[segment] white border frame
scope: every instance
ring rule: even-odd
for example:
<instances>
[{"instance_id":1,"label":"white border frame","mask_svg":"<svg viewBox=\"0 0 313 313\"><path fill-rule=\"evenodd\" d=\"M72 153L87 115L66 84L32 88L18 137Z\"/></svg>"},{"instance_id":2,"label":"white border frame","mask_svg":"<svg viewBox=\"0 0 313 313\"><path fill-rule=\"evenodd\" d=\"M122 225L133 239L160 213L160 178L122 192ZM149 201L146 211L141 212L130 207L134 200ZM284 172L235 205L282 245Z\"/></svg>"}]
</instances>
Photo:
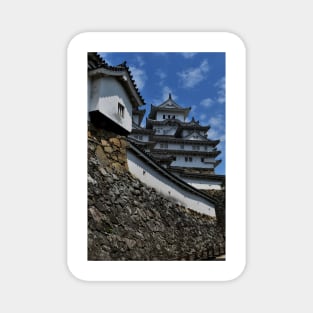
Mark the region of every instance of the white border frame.
<instances>
[{"instance_id":1,"label":"white border frame","mask_svg":"<svg viewBox=\"0 0 313 313\"><path fill-rule=\"evenodd\" d=\"M87 281L227 281L237 278L244 270L246 263L246 53L244 44L240 38L232 33L220 32L93 32L79 34L72 39L68 47L68 69L67 144L67 211L68 215L67 244L68 267L72 274L79 279ZM226 52L226 185L226 261L87 261L87 52Z\"/></svg>"}]
</instances>

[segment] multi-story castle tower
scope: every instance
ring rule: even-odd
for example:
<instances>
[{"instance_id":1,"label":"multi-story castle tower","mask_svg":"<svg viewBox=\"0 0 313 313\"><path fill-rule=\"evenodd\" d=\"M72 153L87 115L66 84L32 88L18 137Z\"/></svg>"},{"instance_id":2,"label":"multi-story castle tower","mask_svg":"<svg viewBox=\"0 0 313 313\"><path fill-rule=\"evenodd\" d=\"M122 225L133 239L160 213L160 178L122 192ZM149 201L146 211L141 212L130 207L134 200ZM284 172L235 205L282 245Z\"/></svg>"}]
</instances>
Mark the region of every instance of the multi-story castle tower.
<instances>
[{"instance_id":1,"label":"multi-story castle tower","mask_svg":"<svg viewBox=\"0 0 313 313\"><path fill-rule=\"evenodd\" d=\"M169 94L168 99L164 102L157 106L151 105L151 109L146 122L146 128L141 128L140 124L143 116L141 111L134 112L133 119L133 129L130 137L155 159L171 172L193 186L200 189L220 189L224 187L225 183L225 176L215 174L215 169L221 161L215 158L221 153L216 147L219 144L220 140L211 140L207 138L208 132L211 126L202 126L194 118L189 122L185 122L190 112L191 108L185 108L176 103Z\"/></svg>"}]
</instances>

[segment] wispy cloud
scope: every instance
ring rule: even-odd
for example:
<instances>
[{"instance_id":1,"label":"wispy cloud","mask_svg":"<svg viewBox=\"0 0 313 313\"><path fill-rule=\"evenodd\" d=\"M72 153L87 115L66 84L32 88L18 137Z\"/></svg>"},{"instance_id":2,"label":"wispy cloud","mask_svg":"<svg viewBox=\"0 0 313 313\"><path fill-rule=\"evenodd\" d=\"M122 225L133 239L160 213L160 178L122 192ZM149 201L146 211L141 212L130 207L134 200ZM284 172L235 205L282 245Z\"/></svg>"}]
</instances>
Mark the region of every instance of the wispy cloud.
<instances>
[{"instance_id":1,"label":"wispy cloud","mask_svg":"<svg viewBox=\"0 0 313 313\"><path fill-rule=\"evenodd\" d=\"M208 123L211 127L209 131L208 136L211 139L218 139L222 141L226 140L225 139L225 120L224 115L220 114L216 115L218 116L211 117L208 121Z\"/></svg>"},{"instance_id":2,"label":"wispy cloud","mask_svg":"<svg viewBox=\"0 0 313 313\"><path fill-rule=\"evenodd\" d=\"M193 52L188 52L190 53L185 52L187 53L181 53L184 58L189 59L194 57L197 53Z\"/></svg>"},{"instance_id":3,"label":"wispy cloud","mask_svg":"<svg viewBox=\"0 0 313 313\"><path fill-rule=\"evenodd\" d=\"M200 101L200 105L206 108L208 108L212 106L214 102L214 100L210 98L206 98Z\"/></svg>"},{"instance_id":4,"label":"wispy cloud","mask_svg":"<svg viewBox=\"0 0 313 313\"><path fill-rule=\"evenodd\" d=\"M192 88L198 84L206 78L206 74L209 72L210 68L207 60L205 60L197 67L189 68L189 69L176 73L179 77L184 88Z\"/></svg>"},{"instance_id":5,"label":"wispy cloud","mask_svg":"<svg viewBox=\"0 0 313 313\"><path fill-rule=\"evenodd\" d=\"M216 101L221 104L224 104L225 102L225 77L223 77L217 81L213 86L217 88L217 96L218 94Z\"/></svg>"},{"instance_id":6,"label":"wispy cloud","mask_svg":"<svg viewBox=\"0 0 313 313\"><path fill-rule=\"evenodd\" d=\"M162 70L161 69L157 69L155 73L155 74L157 77L157 83L159 86L163 86L165 83L165 79L167 78L167 74Z\"/></svg>"},{"instance_id":7,"label":"wispy cloud","mask_svg":"<svg viewBox=\"0 0 313 313\"><path fill-rule=\"evenodd\" d=\"M137 55L135 59L139 66L140 67L142 67L145 63L142 57L138 55Z\"/></svg>"},{"instance_id":8,"label":"wispy cloud","mask_svg":"<svg viewBox=\"0 0 313 313\"><path fill-rule=\"evenodd\" d=\"M130 65L130 70L133 76L137 86L139 89L143 89L147 80L147 76L144 70L137 67L131 66Z\"/></svg>"},{"instance_id":9,"label":"wispy cloud","mask_svg":"<svg viewBox=\"0 0 313 313\"><path fill-rule=\"evenodd\" d=\"M208 116L204 113L202 113L199 118L200 118L201 121L206 119L207 117Z\"/></svg>"},{"instance_id":10,"label":"wispy cloud","mask_svg":"<svg viewBox=\"0 0 313 313\"><path fill-rule=\"evenodd\" d=\"M166 100L168 99L170 93L173 100L176 100L178 98L173 91L173 89L168 86L163 86L160 97L156 98L155 97L152 101L153 104L160 104Z\"/></svg>"},{"instance_id":11,"label":"wispy cloud","mask_svg":"<svg viewBox=\"0 0 313 313\"><path fill-rule=\"evenodd\" d=\"M164 80L167 76L167 75L163 70L159 69L157 69L155 73L161 80Z\"/></svg>"},{"instance_id":12,"label":"wispy cloud","mask_svg":"<svg viewBox=\"0 0 313 313\"><path fill-rule=\"evenodd\" d=\"M225 124L225 120L223 115L221 114L217 114L219 115L210 118L209 120L209 124L213 127L217 128L218 129L223 129Z\"/></svg>"}]
</instances>

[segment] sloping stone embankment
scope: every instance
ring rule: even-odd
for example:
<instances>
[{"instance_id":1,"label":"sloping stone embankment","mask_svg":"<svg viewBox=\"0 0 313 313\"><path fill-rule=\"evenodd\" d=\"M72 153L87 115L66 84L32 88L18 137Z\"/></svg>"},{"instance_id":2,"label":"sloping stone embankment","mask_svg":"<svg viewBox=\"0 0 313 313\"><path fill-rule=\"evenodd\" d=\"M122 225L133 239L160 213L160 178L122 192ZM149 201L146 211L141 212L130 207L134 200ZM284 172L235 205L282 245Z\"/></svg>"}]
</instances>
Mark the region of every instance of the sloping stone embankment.
<instances>
[{"instance_id":1,"label":"sloping stone embankment","mask_svg":"<svg viewBox=\"0 0 313 313\"><path fill-rule=\"evenodd\" d=\"M113 133L106 132L96 133L92 130L89 134L88 149L88 260L207 260L215 256L223 255L225 250L223 230L213 217L202 215L173 203L142 183L128 172L127 167L126 152L127 142L124 138Z\"/></svg>"},{"instance_id":2,"label":"sloping stone embankment","mask_svg":"<svg viewBox=\"0 0 313 313\"><path fill-rule=\"evenodd\" d=\"M216 212L216 216L218 220L218 223L223 227L221 228L225 229L225 211L226 207L225 206L225 202L226 190L202 190L202 192L204 192L208 194L214 200L216 204L215 210Z\"/></svg>"}]
</instances>

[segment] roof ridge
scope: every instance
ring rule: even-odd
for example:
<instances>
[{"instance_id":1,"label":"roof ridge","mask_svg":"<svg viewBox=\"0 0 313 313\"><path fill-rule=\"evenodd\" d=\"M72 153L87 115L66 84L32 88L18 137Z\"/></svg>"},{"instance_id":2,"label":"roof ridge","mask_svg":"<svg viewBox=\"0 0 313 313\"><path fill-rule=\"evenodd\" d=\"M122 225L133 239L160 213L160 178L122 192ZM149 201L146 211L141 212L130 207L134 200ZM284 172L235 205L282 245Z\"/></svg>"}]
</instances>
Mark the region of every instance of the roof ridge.
<instances>
[{"instance_id":1,"label":"roof ridge","mask_svg":"<svg viewBox=\"0 0 313 313\"><path fill-rule=\"evenodd\" d=\"M139 98L142 102L144 104L146 104L144 99L140 92L136 82L135 81L132 74L130 69L126 61L125 61L120 64L115 66L109 65L109 63L105 61L103 57L97 52L88 52L88 56L92 56L97 63L96 68L92 68L94 69L103 68L112 71L117 72L121 72L126 71L130 79Z\"/></svg>"}]
</instances>

